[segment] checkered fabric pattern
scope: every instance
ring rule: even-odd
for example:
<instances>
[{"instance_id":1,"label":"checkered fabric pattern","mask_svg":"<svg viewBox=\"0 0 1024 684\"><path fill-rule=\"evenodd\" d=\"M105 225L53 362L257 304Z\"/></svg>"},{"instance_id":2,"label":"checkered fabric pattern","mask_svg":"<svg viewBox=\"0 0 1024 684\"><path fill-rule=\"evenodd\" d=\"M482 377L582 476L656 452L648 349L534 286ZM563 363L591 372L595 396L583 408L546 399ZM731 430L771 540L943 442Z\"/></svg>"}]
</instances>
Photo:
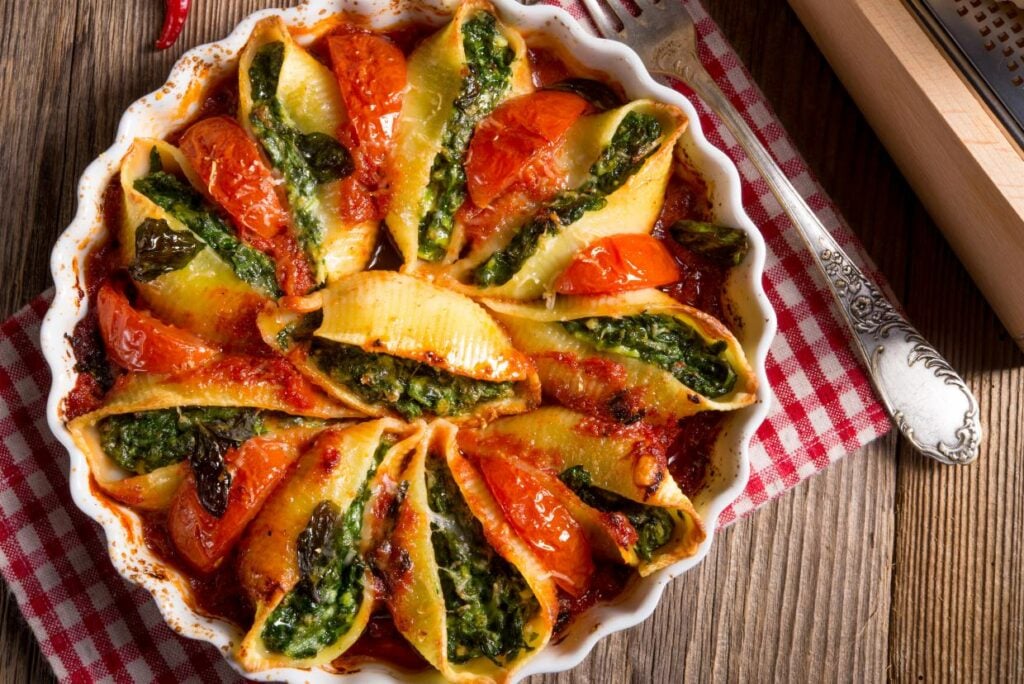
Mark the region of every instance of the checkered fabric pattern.
<instances>
[{"instance_id":1,"label":"checkered fabric pattern","mask_svg":"<svg viewBox=\"0 0 1024 684\"><path fill-rule=\"evenodd\" d=\"M215 648L179 637L165 624L148 593L120 578L108 560L101 529L72 504L68 486L68 456L48 430L44 413L50 377L39 348L39 327L53 292L43 294L0 327L0 570L58 677L65 681L239 681ZM776 400L751 449L751 478L747 490L719 521L723 527L888 430L890 424L848 348L826 290L798 236L735 142L705 109L700 112L711 141L733 157L743 178L746 209L763 233L770 249L764 285L779 317L779 330L766 370ZM858 259L860 250L721 34L700 7L691 1L702 39L702 57L712 74L772 150L781 165L846 249ZM565 6L578 17L579 6Z\"/></svg>"}]
</instances>

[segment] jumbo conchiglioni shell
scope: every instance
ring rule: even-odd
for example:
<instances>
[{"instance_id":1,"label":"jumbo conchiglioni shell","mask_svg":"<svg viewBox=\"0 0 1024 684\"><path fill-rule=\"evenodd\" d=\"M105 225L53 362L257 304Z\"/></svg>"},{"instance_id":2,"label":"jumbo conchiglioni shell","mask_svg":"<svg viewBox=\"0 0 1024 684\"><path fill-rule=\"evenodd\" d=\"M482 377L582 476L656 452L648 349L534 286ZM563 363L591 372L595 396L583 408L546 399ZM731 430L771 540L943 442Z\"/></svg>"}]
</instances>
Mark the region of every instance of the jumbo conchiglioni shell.
<instances>
[{"instance_id":1,"label":"jumbo conchiglioni shell","mask_svg":"<svg viewBox=\"0 0 1024 684\"><path fill-rule=\"evenodd\" d=\"M604 237L627 233L650 233L660 212L670 174L676 142L688 123L681 111L675 107L647 100L637 100L614 110L582 117L570 129L565 143L572 182L579 183L588 176L589 170L609 145L621 122L632 112L654 116L663 131L657 149L625 183L606 197L606 203L602 208L585 212L581 218L560 228L555 236L546 234L539 238L536 248L507 283L494 286L479 286L473 283L473 270L497 251L506 247L525 222L526 218L477 245L469 254L445 271L445 275L455 281L452 286L477 296L517 300L532 300L553 292L555 280L570 263L578 251Z\"/></svg>"},{"instance_id":2,"label":"jumbo conchiglioni shell","mask_svg":"<svg viewBox=\"0 0 1024 684\"><path fill-rule=\"evenodd\" d=\"M621 402L627 412L655 424L665 424L705 410L727 411L744 407L756 401L757 379L738 341L720 321L657 290L645 289L608 296L586 297L558 297L551 306L541 303L531 304L492 300L483 300L507 330L517 348L529 355L535 362L545 391L569 406L616 417L616 402ZM714 398L704 396L683 384L669 372L635 358L598 350L586 342L577 339L561 326L559 322L591 317L623 317L645 313L672 316L693 329L707 342L723 341L727 345L722 357L737 374L736 384L727 394Z\"/></svg>"},{"instance_id":3,"label":"jumbo conchiglioni shell","mask_svg":"<svg viewBox=\"0 0 1024 684\"><path fill-rule=\"evenodd\" d=\"M182 268L161 275L147 282L135 282L136 287L143 302L162 320L193 332L212 342L239 347L251 346L238 343L247 336L238 332L249 330L267 295L238 278L229 264L222 260L212 248L206 246ZM128 267L135 258L136 229L147 219L164 220L174 230L187 232L199 238L169 213L134 188L135 182L151 172L151 155L154 151L159 157L164 171L183 174L197 191L202 186L178 149L163 141L151 139L136 139L121 164L120 179L124 200L124 210L119 235L121 265Z\"/></svg>"},{"instance_id":4,"label":"jumbo conchiglioni shell","mask_svg":"<svg viewBox=\"0 0 1024 684\"><path fill-rule=\"evenodd\" d=\"M592 485L641 504L668 509L676 521L671 539L654 553L649 561L636 560L640 574L645 576L693 554L706 536L702 521L689 499L679 488L669 473L664 446L657 443L651 428L641 425L626 427L597 420L561 407L543 407L527 414L501 418L476 431L476 438L482 446L494 439L515 452L518 458L550 472L559 473L575 466L581 466L592 476ZM630 550L626 549L622 557L630 560Z\"/></svg>"},{"instance_id":5,"label":"jumbo conchiglioni shell","mask_svg":"<svg viewBox=\"0 0 1024 684\"><path fill-rule=\"evenodd\" d=\"M472 0L461 4L449 24L418 46L408 60L408 76L409 86L396 127L395 158L400 161L394 170L393 193L386 223L408 269L418 268L419 227L424 214L423 201L433 163L441 149L445 127L452 116L454 102L460 94L467 67L462 32L462 25L478 12L496 13L493 6L484 0ZM515 52L510 81L503 100L532 91L532 78L525 42L517 32L498 21L498 29ZM462 236L458 231L452 238L445 261L453 259L462 247Z\"/></svg>"},{"instance_id":6,"label":"jumbo conchiglioni shell","mask_svg":"<svg viewBox=\"0 0 1024 684\"><path fill-rule=\"evenodd\" d=\"M340 128L348 117L334 73L296 43L279 16L270 16L257 23L239 59L239 122L252 138L258 141L250 117L253 107L249 70L256 52L263 46L276 41L284 44L284 54L276 94L286 118L302 133L320 133L336 139ZM379 224L375 220L356 222L343 220L340 208L341 192L339 179L319 186L311 211L324 230L323 243L316 253L315 273L318 283L328 282L363 269L369 261L376 242Z\"/></svg>"},{"instance_id":7,"label":"jumbo conchiglioni shell","mask_svg":"<svg viewBox=\"0 0 1024 684\"><path fill-rule=\"evenodd\" d=\"M283 360L236 356L217 359L207 366L173 375L131 374L120 379L101 408L72 420L68 425L72 438L85 455L98 486L114 499L138 509L157 510L166 508L188 471L188 464L183 462L156 469L146 475L126 474L101 448L97 424L107 416L178 407L207 406L256 408L297 416L324 419L341 419L355 417L357 413L336 403L301 376Z\"/></svg>"},{"instance_id":8,"label":"jumbo conchiglioni shell","mask_svg":"<svg viewBox=\"0 0 1024 684\"><path fill-rule=\"evenodd\" d=\"M323 322L315 333L316 337L373 352L418 361L453 374L484 381L516 383L515 395L479 406L469 417L450 417L454 420L485 420L495 416L527 410L539 401L540 386L532 362L512 345L504 331L481 305L464 296L415 277L388 271L367 271L347 277L317 295L323 306ZM257 320L265 341L287 355L301 370L333 396L367 415L387 415L392 412L387 406L368 403L348 389L334 382L308 358L308 342L285 349L280 348L280 332L295 319L294 314L269 305Z\"/></svg>"},{"instance_id":9,"label":"jumbo conchiglioni shell","mask_svg":"<svg viewBox=\"0 0 1024 684\"><path fill-rule=\"evenodd\" d=\"M297 585L301 577L297 556L298 539L319 504L330 500L343 514L365 487L370 495L380 486L378 473L387 472L391 460L402 458L413 449L421 437L422 425L409 425L389 418L346 426L331 428L321 434L311 449L301 456L288 478L271 496L249 527L240 545L239 579L256 609L254 621L238 648L237 655L244 668L252 672L279 667L309 668L328 663L343 654L360 636L379 597L368 565L363 576L360 603L350 625L332 643L325 645L312 657L294 658L271 650L263 638L264 627L276 608ZM385 436L395 440L379 464L374 457ZM365 552L372 526L364 523L359 553ZM376 515L371 500L364 508L364 521Z\"/></svg>"},{"instance_id":10,"label":"jumbo conchiglioni shell","mask_svg":"<svg viewBox=\"0 0 1024 684\"><path fill-rule=\"evenodd\" d=\"M449 682L505 682L549 641L558 612L557 594L554 583L529 549L508 524L476 468L461 454L455 441L456 427L445 421L434 421L407 465L392 478L407 484L389 540L388 555L378 563L390 591L385 598L399 631ZM524 578L538 605L536 612L525 622L523 633L528 649L520 651L511 661L496 663L482 656L460 664L449 660L445 599L438 576L439 570L431 540L433 513L429 507L426 483L427 458L437 457L449 471L471 513L481 525L486 542Z\"/></svg>"}]
</instances>

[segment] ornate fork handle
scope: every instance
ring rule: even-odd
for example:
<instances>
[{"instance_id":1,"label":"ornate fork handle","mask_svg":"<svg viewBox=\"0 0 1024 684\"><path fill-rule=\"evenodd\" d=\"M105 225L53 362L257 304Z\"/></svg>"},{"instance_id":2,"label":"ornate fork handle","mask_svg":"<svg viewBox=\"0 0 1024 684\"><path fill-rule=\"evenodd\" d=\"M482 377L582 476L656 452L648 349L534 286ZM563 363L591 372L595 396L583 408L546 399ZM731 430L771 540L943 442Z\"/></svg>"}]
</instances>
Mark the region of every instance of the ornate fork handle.
<instances>
[{"instance_id":1,"label":"ornate fork handle","mask_svg":"<svg viewBox=\"0 0 1024 684\"><path fill-rule=\"evenodd\" d=\"M696 54L681 44L673 45L667 41L654 50L649 68L676 76L687 82L731 130L793 221L827 279L830 289L849 328L856 348L881 399L900 431L914 447L924 455L947 464L966 464L977 458L982 431L977 401L963 380L935 348L927 342L848 257L787 178L743 119L700 64Z\"/></svg>"}]
</instances>

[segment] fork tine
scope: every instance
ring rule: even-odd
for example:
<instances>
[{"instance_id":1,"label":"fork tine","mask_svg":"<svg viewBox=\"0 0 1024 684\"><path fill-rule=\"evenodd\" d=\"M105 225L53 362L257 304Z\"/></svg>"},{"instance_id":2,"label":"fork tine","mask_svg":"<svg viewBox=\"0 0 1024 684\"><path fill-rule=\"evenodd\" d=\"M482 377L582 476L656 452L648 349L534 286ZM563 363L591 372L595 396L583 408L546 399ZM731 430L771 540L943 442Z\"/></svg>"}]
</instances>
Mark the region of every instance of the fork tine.
<instances>
[{"instance_id":1,"label":"fork tine","mask_svg":"<svg viewBox=\"0 0 1024 684\"><path fill-rule=\"evenodd\" d=\"M585 6L589 15L597 27L599 33L606 38L614 38L620 33L608 16L605 9L599 4L597 0L582 0Z\"/></svg>"},{"instance_id":2,"label":"fork tine","mask_svg":"<svg viewBox=\"0 0 1024 684\"><path fill-rule=\"evenodd\" d=\"M616 17L623 26L623 30L628 32L631 27L635 27L637 23L637 19L621 4L620 0L605 0L605 4L610 12Z\"/></svg>"}]
</instances>

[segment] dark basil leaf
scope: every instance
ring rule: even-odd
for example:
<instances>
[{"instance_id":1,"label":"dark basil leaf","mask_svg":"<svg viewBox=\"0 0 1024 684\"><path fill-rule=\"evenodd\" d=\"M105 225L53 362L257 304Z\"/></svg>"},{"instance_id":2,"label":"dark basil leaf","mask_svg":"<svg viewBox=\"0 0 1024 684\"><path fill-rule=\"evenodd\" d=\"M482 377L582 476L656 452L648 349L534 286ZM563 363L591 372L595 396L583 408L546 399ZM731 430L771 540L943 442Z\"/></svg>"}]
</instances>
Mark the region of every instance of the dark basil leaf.
<instances>
[{"instance_id":1,"label":"dark basil leaf","mask_svg":"<svg viewBox=\"0 0 1024 684\"><path fill-rule=\"evenodd\" d=\"M621 96L606 84L596 80L585 78L569 78L548 86L543 89L573 93L587 100L598 112L602 112L620 107L625 103Z\"/></svg>"},{"instance_id":2,"label":"dark basil leaf","mask_svg":"<svg viewBox=\"0 0 1024 684\"><path fill-rule=\"evenodd\" d=\"M297 538L297 558L300 575L300 584L314 602L318 602L320 598L317 589L320 579L334 554L334 534L336 525L341 512L338 506L332 502L326 500L319 503L314 510L306 526Z\"/></svg>"},{"instance_id":3,"label":"dark basil leaf","mask_svg":"<svg viewBox=\"0 0 1024 684\"><path fill-rule=\"evenodd\" d=\"M318 185L348 176L354 169L353 162L348 150L332 137L322 133L315 132L297 135L296 142Z\"/></svg>"},{"instance_id":4,"label":"dark basil leaf","mask_svg":"<svg viewBox=\"0 0 1024 684\"><path fill-rule=\"evenodd\" d=\"M249 74L251 97L253 101L258 102L268 99L275 95L283 62L285 46L283 42L271 42L258 49L250 65Z\"/></svg>"},{"instance_id":5,"label":"dark basil leaf","mask_svg":"<svg viewBox=\"0 0 1024 684\"><path fill-rule=\"evenodd\" d=\"M699 221L681 220L674 224L670 230L672 236L677 242L691 251L704 257L717 264L724 266L735 266L741 263L749 250L749 243L746 231Z\"/></svg>"},{"instance_id":6,"label":"dark basil leaf","mask_svg":"<svg viewBox=\"0 0 1024 684\"><path fill-rule=\"evenodd\" d=\"M189 457L189 461L195 481L198 498L203 507L213 516L219 518L223 516L227 507L232 477L228 471L224 456L232 444L203 429L195 430L195 446Z\"/></svg>"},{"instance_id":7,"label":"dark basil leaf","mask_svg":"<svg viewBox=\"0 0 1024 684\"><path fill-rule=\"evenodd\" d=\"M146 218L135 231L135 258L128 268L129 275L138 282L148 282L166 273L184 268L204 247L203 243L188 230L174 231L164 219Z\"/></svg>"}]
</instances>

